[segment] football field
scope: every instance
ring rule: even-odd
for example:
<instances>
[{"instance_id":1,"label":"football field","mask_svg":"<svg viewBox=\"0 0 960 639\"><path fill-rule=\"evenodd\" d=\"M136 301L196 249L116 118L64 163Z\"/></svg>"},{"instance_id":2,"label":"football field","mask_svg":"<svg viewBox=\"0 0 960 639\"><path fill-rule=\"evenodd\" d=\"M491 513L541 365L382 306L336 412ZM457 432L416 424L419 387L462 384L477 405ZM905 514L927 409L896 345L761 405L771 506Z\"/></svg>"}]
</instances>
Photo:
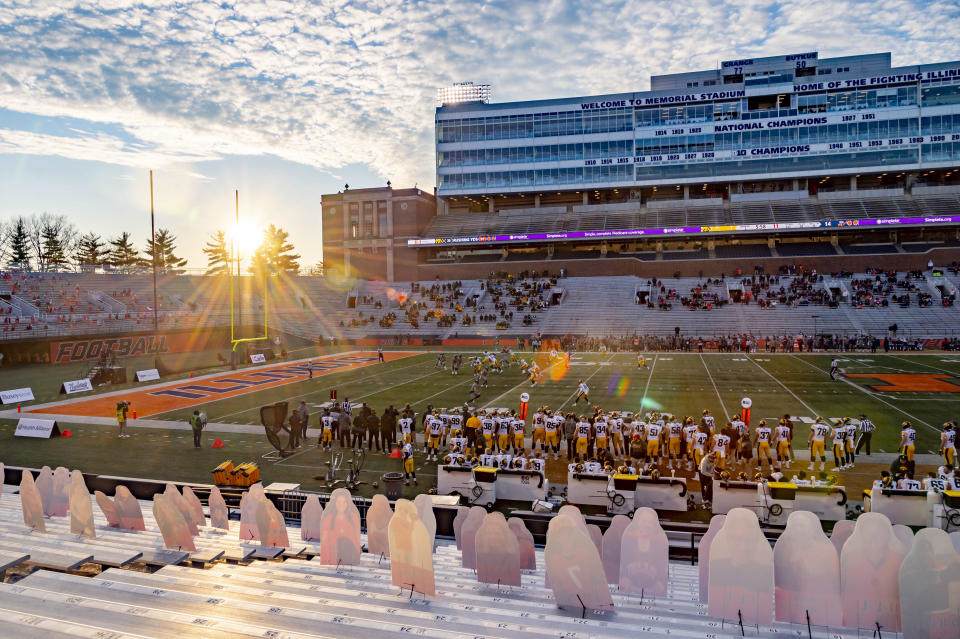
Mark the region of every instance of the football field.
<instances>
[{"instance_id":1,"label":"football field","mask_svg":"<svg viewBox=\"0 0 960 639\"><path fill-rule=\"evenodd\" d=\"M260 458L271 449L259 425L259 407L278 401L289 401L291 410L303 399L311 410L311 428L316 427L322 407L335 389L338 399L366 403L380 413L390 404L400 408L409 403L418 414L432 407L460 407L468 400L473 376L466 353L460 375L452 375L449 367L438 368L436 352L386 351L386 363L378 363L375 352L351 351L320 357L312 380L300 360L142 387L35 406L24 405L23 410L58 416L61 428L70 429L74 437L46 440L12 437L16 419L8 412L0 424L0 461L12 466L62 465L95 473L210 483L210 470L222 461L260 461L264 482L297 482L307 489L322 489L324 481L316 478L330 457L316 449L313 441L292 456L274 463ZM798 449L805 447L807 431L802 425L818 417L869 416L878 427L873 440L874 452L895 452L902 421L912 421L918 433L917 453L937 453L940 425L960 414L960 356L943 353L764 354L668 353L646 354L646 367L639 367L634 353L575 353L568 364L562 360L546 368L543 382L533 388L517 364L505 366L503 374L491 373L479 399L471 407L518 408L520 393L529 392L531 412L542 405L566 412L589 413L584 401L575 404L577 383L583 379L590 388L590 403L608 410L651 411L697 416L706 408L720 421L740 410L741 398L752 399L752 423L789 414L800 423ZM132 411L150 409L131 423L131 439L116 439L116 425L110 423L111 408L120 398L130 399ZM196 407L206 411L211 426L204 432L205 448L195 450L185 422ZM371 483L384 471L399 469L399 461L372 454L364 467ZM417 457L420 492L435 482L435 469ZM563 460L550 463L549 476L565 477ZM828 376L832 358L839 358L841 373L835 382ZM209 448L213 438L223 439L224 448ZM518 353L529 362L535 355ZM373 492L368 484L359 492Z\"/></svg>"}]
</instances>

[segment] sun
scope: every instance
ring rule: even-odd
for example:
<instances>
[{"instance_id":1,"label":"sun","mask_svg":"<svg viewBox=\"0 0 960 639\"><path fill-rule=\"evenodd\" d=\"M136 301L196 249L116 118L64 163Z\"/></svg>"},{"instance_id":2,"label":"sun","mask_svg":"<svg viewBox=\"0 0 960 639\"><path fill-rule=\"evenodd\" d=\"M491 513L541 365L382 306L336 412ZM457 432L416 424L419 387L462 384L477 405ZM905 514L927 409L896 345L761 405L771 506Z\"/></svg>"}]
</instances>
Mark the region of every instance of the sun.
<instances>
[{"instance_id":1,"label":"sun","mask_svg":"<svg viewBox=\"0 0 960 639\"><path fill-rule=\"evenodd\" d=\"M239 223L232 224L229 229L228 236L233 243L235 247L239 247L241 256L248 256L254 252L260 244L262 237L262 226L258 223L254 221L240 220Z\"/></svg>"}]
</instances>

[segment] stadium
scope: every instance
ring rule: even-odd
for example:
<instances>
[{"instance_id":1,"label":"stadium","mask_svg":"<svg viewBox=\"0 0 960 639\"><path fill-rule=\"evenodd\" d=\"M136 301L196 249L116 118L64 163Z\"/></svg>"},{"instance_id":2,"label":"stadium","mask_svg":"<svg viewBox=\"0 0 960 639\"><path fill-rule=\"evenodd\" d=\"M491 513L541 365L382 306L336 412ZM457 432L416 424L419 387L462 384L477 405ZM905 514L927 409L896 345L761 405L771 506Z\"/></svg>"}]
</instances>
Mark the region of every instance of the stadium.
<instances>
[{"instance_id":1,"label":"stadium","mask_svg":"<svg viewBox=\"0 0 960 639\"><path fill-rule=\"evenodd\" d=\"M346 188L321 198L323 274L277 269L240 276L239 260L213 276L147 265L71 265L55 270L12 268L0 277L0 637L306 636L619 637L624 635L956 638L960 632L960 475L955 470L960 351L960 61L892 68L889 52L829 59L804 53L723 61L713 70L653 76L650 91L521 102L491 103L489 86L466 83L439 92L435 116L436 188Z\"/></svg>"}]
</instances>

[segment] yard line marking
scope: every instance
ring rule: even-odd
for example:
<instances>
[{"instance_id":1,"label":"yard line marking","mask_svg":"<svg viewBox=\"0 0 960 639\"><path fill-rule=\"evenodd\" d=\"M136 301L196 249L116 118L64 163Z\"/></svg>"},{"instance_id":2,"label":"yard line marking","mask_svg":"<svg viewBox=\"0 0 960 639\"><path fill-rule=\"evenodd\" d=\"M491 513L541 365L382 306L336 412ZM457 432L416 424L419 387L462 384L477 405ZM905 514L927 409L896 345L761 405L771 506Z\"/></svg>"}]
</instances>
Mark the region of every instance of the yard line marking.
<instances>
[{"instance_id":1,"label":"yard line marking","mask_svg":"<svg viewBox=\"0 0 960 639\"><path fill-rule=\"evenodd\" d=\"M778 378L765 369L757 362L750 358L751 363L752 362L766 374L775 381L785 390L806 408L812 415L818 415L819 413L792 391Z\"/></svg>"},{"instance_id":2,"label":"yard line marking","mask_svg":"<svg viewBox=\"0 0 960 639\"><path fill-rule=\"evenodd\" d=\"M473 379L468 375L466 379L461 382L458 382L450 386L445 388L440 391L429 396L421 399L416 402L411 404L411 407L421 404L430 399L444 393L449 391L456 387L461 386L468 383L472 383Z\"/></svg>"},{"instance_id":3,"label":"yard line marking","mask_svg":"<svg viewBox=\"0 0 960 639\"><path fill-rule=\"evenodd\" d=\"M711 383L716 393L721 405L721 408L724 412L728 421L730 420L730 415L727 411L721 395L715 382L709 370L701 353L699 356L704 367L707 373Z\"/></svg>"},{"instance_id":4,"label":"yard line marking","mask_svg":"<svg viewBox=\"0 0 960 639\"><path fill-rule=\"evenodd\" d=\"M939 430L927 422L909 413L890 403L878 395L851 381L842 375L839 379L844 382L855 388L863 393L906 416L926 426L936 433L940 434ZM805 361L801 358L797 358L805 364L821 372L826 373L827 371L815 365Z\"/></svg>"},{"instance_id":5,"label":"yard line marking","mask_svg":"<svg viewBox=\"0 0 960 639\"><path fill-rule=\"evenodd\" d=\"M640 410L643 410L645 398L646 398L649 387L658 358L658 354L655 354L654 360L650 368L648 377L643 393L640 404Z\"/></svg>"},{"instance_id":6,"label":"yard line marking","mask_svg":"<svg viewBox=\"0 0 960 639\"><path fill-rule=\"evenodd\" d=\"M933 366L919 362L915 362L911 360L902 357L891 355L887 356L901 361L913 364L918 365L945 373L954 376L955 373L939 367Z\"/></svg>"},{"instance_id":7,"label":"yard line marking","mask_svg":"<svg viewBox=\"0 0 960 639\"><path fill-rule=\"evenodd\" d=\"M343 385L343 381L313 390L306 393L302 393L283 398L277 401L288 401L303 397L308 397L314 394L330 390ZM252 407L218 416L216 417L217 421L221 421L225 418L253 411L259 411L259 407ZM347 382L349 384L354 384L366 381L378 376L378 374L372 374ZM424 363L421 362L389 370L393 373L420 366ZM210 404L232 398L223 398L221 399L213 399L208 403Z\"/></svg>"},{"instance_id":8,"label":"yard line marking","mask_svg":"<svg viewBox=\"0 0 960 639\"><path fill-rule=\"evenodd\" d=\"M576 396L578 391L576 389L564 402L557 410L560 411ZM584 382L585 383L587 382L602 369L599 365L596 371L589 376ZM614 356L614 354L611 354L607 361L608 363Z\"/></svg>"},{"instance_id":9,"label":"yard line marking","mask_svg":"<svg viewBox=\"0 0 960 639\"><path fill-rule=\"evenodd\" d=\"M525 383L529 382L529 376L522 378L518 384L504 392L492 400L489 401L479 408L486 408L498 401L503 397L514 391ZM545 374L563 360L559 359L558 360L543 370L541 374Z\"/></svg>"}]
</instances>

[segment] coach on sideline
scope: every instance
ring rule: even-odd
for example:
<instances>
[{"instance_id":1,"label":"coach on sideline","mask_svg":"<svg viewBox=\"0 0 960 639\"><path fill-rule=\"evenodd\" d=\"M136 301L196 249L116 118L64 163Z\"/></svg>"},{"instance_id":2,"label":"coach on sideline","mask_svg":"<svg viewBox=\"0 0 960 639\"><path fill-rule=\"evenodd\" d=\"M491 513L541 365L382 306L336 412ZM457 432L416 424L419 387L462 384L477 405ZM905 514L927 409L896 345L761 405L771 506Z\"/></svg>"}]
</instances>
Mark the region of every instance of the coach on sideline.
<instances>
[{"instance_id":1,"label":"coach on sideline","mask_svg":"<svg viewBox=\"0 0 960 639\"><path fill-rule=\"evenodd\" d=\"M380 438L384 452L389 452L396 440L397 422L398 412L391 403L384 411L380 421Z\"/></svg>"}]
</instances>

